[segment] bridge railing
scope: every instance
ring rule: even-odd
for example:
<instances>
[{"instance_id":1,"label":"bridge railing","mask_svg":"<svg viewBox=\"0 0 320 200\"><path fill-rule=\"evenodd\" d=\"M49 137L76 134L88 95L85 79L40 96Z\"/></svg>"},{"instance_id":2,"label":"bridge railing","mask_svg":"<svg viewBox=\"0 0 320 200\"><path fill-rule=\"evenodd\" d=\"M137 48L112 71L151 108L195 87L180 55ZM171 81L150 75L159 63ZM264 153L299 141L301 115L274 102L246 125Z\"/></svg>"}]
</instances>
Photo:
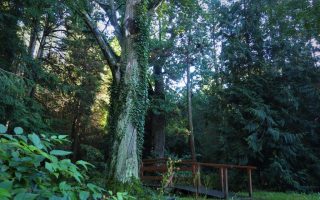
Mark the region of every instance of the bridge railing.
<instances>
[{"instance_id":1,"label":"bridge railing","mask_svg":"<svg viewBox=\"0 0 320 200\"><path fill-rule=\"evenodd\" d=\"M243 170L247 172L248 180L248 189L249 197L252 197L253 190L252 187L252 171L256 169L256 167L252 166L221 164L209 163L195 162L191 160L182 160L178 162L177 161L175 170L178 172L180 171L191 172L194 186L197 190L201 185L201 169L206 168L211 168L216 169L219 171L221 191L224 193L224 197L228 199L229 189L228 170L233 169ZM167 165L168 159L166 158L161 159L146 159L142 161L141 170L140 169L141 175L140 173L141 180L146 181L160 181L164 178L161 176L169 170Z\"/></svg>"}]
</instances>

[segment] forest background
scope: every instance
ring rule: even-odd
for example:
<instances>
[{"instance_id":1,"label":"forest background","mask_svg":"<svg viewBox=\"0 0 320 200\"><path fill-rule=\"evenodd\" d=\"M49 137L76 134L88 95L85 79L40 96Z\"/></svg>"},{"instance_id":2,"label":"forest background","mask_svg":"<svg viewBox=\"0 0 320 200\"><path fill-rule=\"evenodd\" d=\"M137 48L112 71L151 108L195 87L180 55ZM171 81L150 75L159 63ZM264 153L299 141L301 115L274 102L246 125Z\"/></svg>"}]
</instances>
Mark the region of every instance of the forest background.
<instances>
[{"instance_id":1,"label":"forest background","mask_svg":"<svg viewBox=\"0 0 320 200\"><path fill-rule=\"evenodd\" d=\"M84 160L94 164L96 168L89 177L101 185L108 176L122 182L127 182L131 176L138 177L138 166L141 158L161 158L165 157L192 158L205 162L222 163L257 166L253 181L258 187L266 189L311 191L319 188L320 172L320 103L320 62L320 5L318 0L240 0L236 1L194 0L135 1L131 0L93 1L80 0L74 1L39 0L2 0L0 6L0 121L10 133L16 127L22 127L27 132L33 132L50 136L57 134L68 135L71 143L66 145L60 145L61 149L72 151L71 161ZM245 178L240 174L230 174L235 186ZM134 144L127 146L129 134L134 134ZM129 169L122 167L129 163ZM124 148L129 148L126 155Z\"/></svg>"}]
</instances>

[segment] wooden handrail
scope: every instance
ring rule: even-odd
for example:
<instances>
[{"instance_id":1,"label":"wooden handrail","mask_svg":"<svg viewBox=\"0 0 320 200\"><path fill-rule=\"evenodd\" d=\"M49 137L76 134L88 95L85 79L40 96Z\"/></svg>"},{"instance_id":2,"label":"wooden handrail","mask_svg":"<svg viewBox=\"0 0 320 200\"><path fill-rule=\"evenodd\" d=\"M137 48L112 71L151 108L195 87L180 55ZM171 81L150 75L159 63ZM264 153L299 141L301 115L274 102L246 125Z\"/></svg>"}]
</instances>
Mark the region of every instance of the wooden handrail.
<instances>
[{"instance_id":1,"label":"wooden handrail","mask_svg":"<svg viewBox=\"0 0 320 200\"><path fill-rule=\"evenodd\" d=\"M176 164L185 164L198 165L207 167L220 168L226 168L233 169L231 168L242 169L249 169L254 170L257 168L254 166L249 166L239 165L223 164L209 163L195 162L191 160L183 160L180 162ZM146 159L142 160L143 162L143 164L154 164L166 161L168 160L167 158L163 158L161 159Z\"/></svg>"},{"instance_id":2,"label":"wooden handrail","mask_svg":"<svg viewBox=\"0 0 320 200\"><path fill-rule=\"evenodd\" d=\"M220 168L226 168L233 169L231 168L244 169L250 169L254 170L257 168L253 166L234 165L222 164L206 163L195 163L200 165L203 166L209 167Z\"/></svg>"},{"instance_id":3,"label":"wooden handrail","mask_svg":"<svg viewBox=\"0 0 320 200\"><path fill-rule=\"evenodd\" d=\"M200 170L200 168L205 167L215 168L220 170L221 189L224 194L226 199L228 198L228 169L234 169L247 170L248 176L248 187L249 197L252 197L252 170L258 169L254 166L235 165L227 164L205 163L199 162L195 162L191 160L181 160L180 162L176 163L179 167L178 166L177 171L192 171L194 177L196 170ZM169 159L165 158L160 158L162 159L146 159L142 160L141 173L142 179L147 180L160 180L163 178L160 176L146 176L145 177L144 172L166 172L167 168L166 163ZM187 165L191 165L191 167L185 166Z\"/></svg>"}]
</instances>

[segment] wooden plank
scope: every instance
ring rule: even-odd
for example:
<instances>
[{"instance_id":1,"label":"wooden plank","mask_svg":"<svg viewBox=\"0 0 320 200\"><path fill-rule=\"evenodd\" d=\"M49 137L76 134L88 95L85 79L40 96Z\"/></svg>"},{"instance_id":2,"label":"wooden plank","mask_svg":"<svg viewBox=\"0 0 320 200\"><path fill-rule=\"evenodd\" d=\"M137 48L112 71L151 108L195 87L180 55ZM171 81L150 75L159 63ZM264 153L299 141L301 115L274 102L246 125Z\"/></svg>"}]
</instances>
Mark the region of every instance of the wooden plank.
<instances>
[{"instance_id":1,"label":"wooden plank","mask_svg":"<svg viewBox=\"0 0 320 200\"><path fill-rule=\"evenodd\" d=\"M140 178L143 180L162 180L162 176L144 176Z\"/></svg>"},{"instance_id":2,"label":"wooden plank","mask_svg":"<svg viewBox=\"0 0 320 200\"><path fill-rule=\"evenodd\" d=\"M141 168L142 173L147 172L167 172L167 170L168 170L166 166L145 166ZM179 167L175 170L178 171L188 171L192 172L193 170L193 168L191 167Z\"/></svg>"},{"instance_id":3,"label":"wooden plank","mask_svg":"<svg viewBox=\"0 0 320 200\"><path fill-rule=\"evenodd\" d=\"M195 161L189 160L183 160L177 164L184 164L195 165L199 165L197 164L204 166L218 168L222 167L226 168L230 168L247 169L256 169L256 167L252 166L235 165L225 164L207 163L193 162ZM160 159L144 159L142 160L144 164L150 164L163 163L167 163L165 162L169 160L167 158L164 158Z\"/></svg>"},{"instance_id":4,"label":"wooden plank","mask_svg":"<svg viewBox=\"0 0 320 200\"><path fill-rule=\"evenodd\" d=\"M177 171L188 171L193 172L193 168L191 167L179 167L178 166Z\"/></svg>"},{"instance_id":5,"label":"wooden plank","mask_svg":"<svg viewBox=\"0 0 320 200\"><path fill-rule=\"evenodd\" d=\"M224 193L218 190L214 190L203 187L199 187L198 189L194 187L190 186L180 185L174 185L172 188L182 191L190 192L195 193L198 191L198 193L204 195L212 197L223 198L224 198Z\"/></svg>"},{"instance_id":6,"label":"wooden plank","mask_svg":"<svg viewBox=\"0 0 320 200\"><path fill-rule=\"evenodd\" d=\"M165 172L167 171L167 167L165 166L144 166L142 169L143 172Z\"/></svg>"},{"instance_id":7,"label":"wooden plank","mask_svg":"<svg viewBox=\"0 0 320 200\"><path fill-rule=\"evenodd\" d=\"M255 169L257 168L253 166L249 166L235 165L221 164L207 163L199 163L199 165L208 167L219 168L223 167L224 168L230 168L245 169Z\"/></svg>"}]
</instances>

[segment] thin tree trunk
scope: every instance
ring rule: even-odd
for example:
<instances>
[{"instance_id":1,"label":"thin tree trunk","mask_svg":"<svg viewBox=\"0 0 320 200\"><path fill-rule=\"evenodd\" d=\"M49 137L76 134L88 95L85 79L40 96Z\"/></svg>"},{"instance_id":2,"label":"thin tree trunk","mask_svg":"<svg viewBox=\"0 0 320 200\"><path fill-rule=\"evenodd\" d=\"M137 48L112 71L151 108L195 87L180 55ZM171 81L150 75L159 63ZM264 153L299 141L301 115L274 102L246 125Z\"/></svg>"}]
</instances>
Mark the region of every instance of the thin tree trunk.
<instances>
[{"instance_id":1,"label":"thin tree trunk","mask_svg":"<svg viewBox=\"0 0 320 200\"><path fill-rule=\"evenodd\" d=\"M47 15L45 19L45 24L42 32L42 36L40 41L39 48L37 54L37 59L41 59L43 56L44 49L46 41L48 35L50 34L51 30L49 26L49 20Z\"/></svg>"},{"instance_id":2,"label":"thin tree trunk","mask_svg":"<svg viewBox=\"0 0 320 200\"><path fill-rule=\"evenodd\" d=\"M195 161L196 161L196 157L194 139L194 130L193 126L192 109L192 95L191 82L190 67L189 54L188 52L187 59L187 98L188 116L189 136L189 140L191 152L192 160Z\"/></svg>"},{"instance_id":3,"label":"thin tree trunk","mask_svg":"<svg viewBox=\"0 0 320 200\"><path fill-rule=\"evenodd\" d=\"M28 49L28 53L31 58L35 58L35 51L37 40L39 29L40 24L38 19L33 19L33 26L30 35L30 39ZM34 80L35 80L36 76L35 67L33 64L28 64L28 67L31 71L31 75L32 75L31 79ZM36 85L34 84L31 88L28 95L29 95L29 97L33 98L35 94L36 90Z\"/></svg>"},{"instance_id":4,"label":"thin tree trunk","mask_svg":"<svg viewBox=\"0 0 320 200\"><path fill-rule=\"evenodd\" d=\"M71 133L72 142L72 146L71 144L73 154L72 155L72 161L74 161L74 162L80 159L80 151L81 153L80 144L79 126L79 121L78 116L76 116L73 121Z\"/></svg>"},{"instance_id":5,"label":"thin tree trunk","mask_svg":"<svg viewBox=\"0 0 320 200\"><path fill-rule=\"evenodd\" d=\"M33 25L30 35L30 39L28 49L28 53L30 56L30 57L34 58L36 44L37 42L37 38L39 30L39 21L38 19L34 19L33 21Z\"/></svg>"},{"instance_id":6,"label":"thin tree trunk","mask_svg":"<svg viewBox=\"0 0 320 200\"><path fill-rule=\"evenodd\" d=\"M156 158L162 158L164 157L165 147L165 115L163 109L161 109L162 104L163 104L165 99L164 88L164 82L162 72L162 68L161 63L156 63L153 68L154 72L155 86L155 90L153 98L157 111L153 111L152 114L153 114L152 119L152 133L153 137L154 151Z\"/></svg>"},{"instance_id":7,"label":"thin tree trunk","mask_svg":"<svg viewBox=\"0 0 320 200\"><path fill-rule=\"evenodd\" d=\"M164 83L162 71L162 66L164 62L165 58L160 60L159 58L155 64L154 62L153 70L155 85L155 91L153 97L153 102L157 110L152 112L153 116L152 117L152 132L154 149L154 153L156 158L162 158L164 157L165 145L165 131L164 133L165 125L165 116L162 108L161 107L164 102L165 98L164 89ZM159 42L161 43L162 39L161 30L161 21L159 18Z\"/></svg>"},{"instance_id":8,"label":"thin tree trunk","mask_svg":"<svg viewBox=\"0 0 320 200\"><path fill-rule=\"evenodd\" d=\"M79 160L80 158L80 151L81 153L80 144L80 132L79 134L80 126L80 103L81 102L77 101L75 109L75 114L72 125L71 132L72 145L71 146L73 154L72 155L72 160L75 161Z\"/></svg>"}]
</instances>

